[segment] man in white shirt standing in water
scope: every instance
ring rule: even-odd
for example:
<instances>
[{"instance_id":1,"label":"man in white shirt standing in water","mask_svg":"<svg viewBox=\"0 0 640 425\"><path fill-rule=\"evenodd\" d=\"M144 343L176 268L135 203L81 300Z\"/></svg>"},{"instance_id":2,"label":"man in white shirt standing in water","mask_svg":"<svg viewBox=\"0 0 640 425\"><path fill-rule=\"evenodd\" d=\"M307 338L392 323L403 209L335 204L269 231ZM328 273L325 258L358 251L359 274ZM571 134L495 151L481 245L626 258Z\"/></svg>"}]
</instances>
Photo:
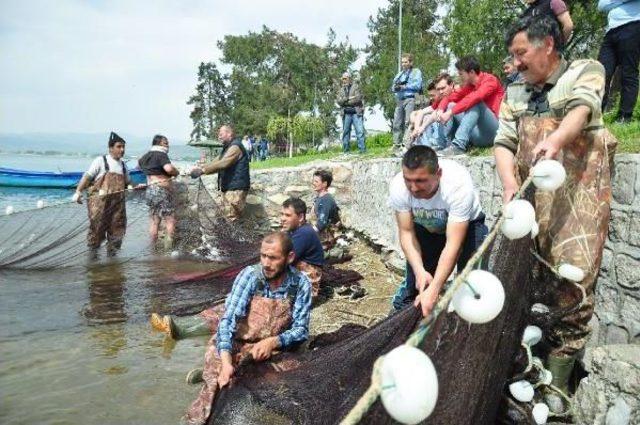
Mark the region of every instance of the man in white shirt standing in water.
<instances>
[{"instance_id":1,"label":"man in white shirt standing in water","mask_svg":"<svg viewBox=\"0 0 640 425\"><path fill-rule=\"evenodd\" d=\"M481 209L479 198L470 174L466 168L453 160L443 159L439 160L434 150L426 146L414 146L405 153L402 160L402 171L395 176L390 183L388 204L395 212L398 228L400 244L407 261L405 280L398 289L393 299L393 307L398 310L412 302L421 307L423 315L427 316L432 310L443 286L456 264L459 270L463 268L487 235L487 228L484 223L485 216Z\"/></svg>"}]
</instances>

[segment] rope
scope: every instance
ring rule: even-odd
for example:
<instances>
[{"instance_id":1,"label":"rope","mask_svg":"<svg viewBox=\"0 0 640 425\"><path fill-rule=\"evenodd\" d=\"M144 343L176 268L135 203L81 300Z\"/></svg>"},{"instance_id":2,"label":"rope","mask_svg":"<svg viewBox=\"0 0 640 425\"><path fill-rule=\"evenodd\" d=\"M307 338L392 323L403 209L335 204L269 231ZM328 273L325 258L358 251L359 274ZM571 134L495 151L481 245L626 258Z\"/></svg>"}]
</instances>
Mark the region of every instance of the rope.
<instances>
[{"instance_id":1,"label":"rope","mask_svg":"<svg viewBox=\"0 0 640 425\"><path fill-rule=\"evenodd\" d=\"M418 329L412 333L405 343L410 346L415 347L422 343L427 334L430 327L442 312L446 310L454 294L461 285L466 282L466 278L485 253L496 238L505 219L504 214L500 214L491 231L460 273L455 279L447 291L443 294L431 313L418 324ZM379 395L381 390L379 381L380 369L384 356L381 356L375 361L372 373L372 382L370 386L360 398L356 404L340 423L342 425L354 425L360 422L364 415L374 403ZM513 199L517 199L521 198L532 182L533 178L531 171L526 180L524 181Z\"/></svg>"}]
</instances>

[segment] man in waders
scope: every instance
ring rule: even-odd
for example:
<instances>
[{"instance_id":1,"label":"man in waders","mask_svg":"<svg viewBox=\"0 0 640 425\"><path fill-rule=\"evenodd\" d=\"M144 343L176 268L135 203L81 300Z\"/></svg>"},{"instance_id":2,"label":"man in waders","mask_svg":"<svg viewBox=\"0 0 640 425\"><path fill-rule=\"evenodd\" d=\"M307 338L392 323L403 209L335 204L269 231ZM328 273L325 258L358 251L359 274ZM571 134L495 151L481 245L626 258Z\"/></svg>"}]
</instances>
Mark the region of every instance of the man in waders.
<instances>
[{"instance_id":1,"label":"man in waders","mask_svg":"<svg viewBox=\"0 0 640 425\"><path fill-rule=\"evenodd\" d=\"M308 339L311 304L311 284L306 276L291 265L295 258L292 241L285 232L275 232L264 237L260 250L260 263L244 268L236 278L230 293L227 297L225 303L218 308L219 318L215 326L216 333L207 344L204 369L190 372L188 379L193 383L204 380L204 384L197 398L189 408L184 419L187 424L205 424L211 412L212 402L217 391L228 384L233 377L238 364L249 359L256 361L263 361L271 357L274 352L290 349Z\"/></svg>"},{"instance_id":2,"label":"man in waders","mask_svg":"<svg viewBox=\"0 0 640 425\"><path fill-rule=\"evenodd\" d=\"M115 133L111 132L108 144L109 154L96 157L81 179L73 196L74 201L81 204L83 191L88 188L87 192L88 196L87 202L89 221L89 229L87 238L88 246L92 252L93 257L103 241L107 239L107 254L112 257L121 246L126 230L126 222L125 191L130 182L129 174L122 158L125 152L125 141Z\"/></svg>"},{"instance_id":3,"label":"man in waders","mask_svg":"<svg viewBox=\"0 0 640 425\"><path fill-rule=\"evenodd\" d=\"M246 203L247 194L250 187L250 180L249 165L250 159L249 154L243 145L241 140L235 138L234 128L229 125L222 125L218 132L218 139L223 143L223 148L218 159L211 162L200 167L194 167L191 171L191 178L197 178L203 174L213 174L218 173L218 188L222 191L223 206L227 216L232 222L238 219L242 216Z\"/></svg>"},{"instance_id":4,"label":"man in waders","mask_svg":"<svg viewBox=\"0 0 640 425\"><path fill-rule=\"evenodd\" d=\"M605 79L603 66L595 60L577 60L569 64L558 52L562 49L563 37L556 21L549 17L520 19L507 34L507 46L524 81L509 84L499 115L499 127L495 140L496 165L503 187L503 202L509 201L517 191L520 183L526 178L534 161L539 158L556 159L564 165L567 175L565 184L554 192L537 191L535 195L536 216L539 223L538 249L541 256L554 267L566 263L579 267L586 276L579 284L587 292L584 300L578 287L567 280L550 278L544 281L545 288L551 292L554 308L567 311L545 336L551 348L546 365L553 375L553 385L566 392L576 357L584 347L590 332L588 324L594 309L593 291L600 265L609 222L611 192L608 156L615 148L615 141L603 127L601 105ZM548 401L552 410L563 409L557 402L558 398L551 395Z\"/></svg>"}]
</instances>

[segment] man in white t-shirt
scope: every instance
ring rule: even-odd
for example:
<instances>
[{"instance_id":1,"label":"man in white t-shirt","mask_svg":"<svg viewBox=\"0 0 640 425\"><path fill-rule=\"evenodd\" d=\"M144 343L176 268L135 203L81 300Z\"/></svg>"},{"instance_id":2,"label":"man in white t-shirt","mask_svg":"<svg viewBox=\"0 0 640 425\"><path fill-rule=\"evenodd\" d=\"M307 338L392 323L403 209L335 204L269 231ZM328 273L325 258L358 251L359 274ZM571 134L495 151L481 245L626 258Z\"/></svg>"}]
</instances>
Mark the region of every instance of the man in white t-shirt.
<instances>
[{"instance_id":1,"label":"man in white t-shirt","mask_svg":"<svg viewBox=\"0 0 640 425\"><path fill-rule=\"evenodd\" d=\"M89 220L89 229L87 237L87 243L93 257L103 241L107 239L107 252L110 257L119 250L126 231L126 222L125 191L131 182L127 168L122 158L125 152L125 140L119 137L116 133L111 132L108 143L109 154L97 157L92 163L79 182L73 200L81 204L83 190L88 189L87 205Z\"/></svg>"},{"instance_id":2,"label":"man in white t-shirt","mask_svg":"<svg viewBox=\"0 0 640 425\"><path fill-rule=\"evenodd\" d=\"M393 305L397 311L415 300L415 305L420 305L424 316L429 314L436 302L441 289L457 263L459 269L464 267L487 233L477 191L467 169L455 161L444 159L439 160L434 150L426 146L414 146L405 153L402 162L402 171L395 176L390 183L388 205L395 211L401 248L407 260L405 280L394 296Z\"/></svg>"}]
</instances>

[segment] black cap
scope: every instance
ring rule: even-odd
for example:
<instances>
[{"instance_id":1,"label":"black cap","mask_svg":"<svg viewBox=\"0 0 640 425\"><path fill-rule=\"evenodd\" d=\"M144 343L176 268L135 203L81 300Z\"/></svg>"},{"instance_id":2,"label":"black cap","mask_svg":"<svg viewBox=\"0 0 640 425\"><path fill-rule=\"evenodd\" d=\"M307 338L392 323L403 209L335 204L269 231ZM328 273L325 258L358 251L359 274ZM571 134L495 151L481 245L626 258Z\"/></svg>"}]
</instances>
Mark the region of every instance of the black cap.
<instances>
[{"instance_id":1,"label":"black cap","mask_svg":"<svg viewBox=\"0 0 640 425\"><path fill-rule=\"evenodd\" d=\"M109 147L113 147L115 144L119 142L123 144L127 144L125 143L127 142L114 132L111 132L110 135L108 145Z\"/></svg>"}]
</instances>

